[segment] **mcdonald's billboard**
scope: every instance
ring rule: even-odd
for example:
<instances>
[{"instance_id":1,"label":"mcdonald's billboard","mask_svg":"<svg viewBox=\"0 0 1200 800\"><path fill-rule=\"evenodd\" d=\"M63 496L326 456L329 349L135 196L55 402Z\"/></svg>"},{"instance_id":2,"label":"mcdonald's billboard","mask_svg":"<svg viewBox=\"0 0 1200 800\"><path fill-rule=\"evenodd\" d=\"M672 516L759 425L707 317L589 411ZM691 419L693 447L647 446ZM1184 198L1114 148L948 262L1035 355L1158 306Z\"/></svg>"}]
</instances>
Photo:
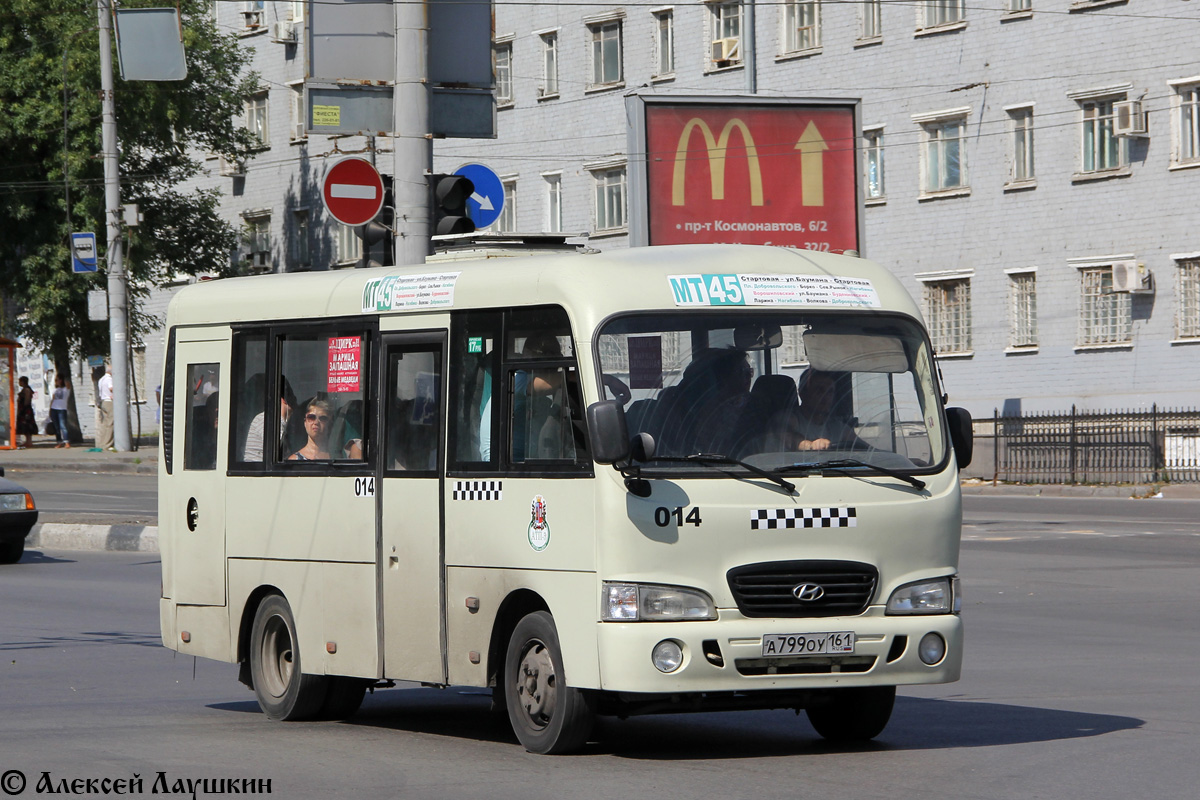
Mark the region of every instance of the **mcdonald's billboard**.
<instances>
[{"instance_id":1,"label":"mcdonald's billboard","mask_svg":"<svg viewBox=\"0 0 1200 800\"><path fill-rule=\"evenodd\" d=\"M774 100L754 98L678 98L634 97L635 121L642 129L632 133L630 153L645 153L645 161L631 159L631 244L732 243L766 244L834 252L861 249L857 100Z\"/></svg>"}]
</instances>

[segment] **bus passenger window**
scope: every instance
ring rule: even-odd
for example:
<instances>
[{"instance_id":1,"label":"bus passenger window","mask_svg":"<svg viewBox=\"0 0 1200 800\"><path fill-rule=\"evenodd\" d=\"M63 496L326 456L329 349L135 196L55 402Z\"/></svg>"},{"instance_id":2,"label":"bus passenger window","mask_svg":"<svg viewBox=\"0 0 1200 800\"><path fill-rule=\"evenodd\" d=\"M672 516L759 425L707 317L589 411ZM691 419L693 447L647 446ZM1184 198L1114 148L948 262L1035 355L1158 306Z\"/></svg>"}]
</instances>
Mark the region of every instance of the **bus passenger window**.
<instances>
[{"instance_id":1,"label":"bus passenger window","mask_svg":"<svg viewBox=\"0 0 1200 800\"><path fill-rule=\"evenodd\" d=\"M234 428L233 445L230 462L263 463L263 435L266 405L266 336L260 335L238 337L234 346L235 358L235 383L238 391L233 395L231 414Z\"/></svg>"},{"instance_id":2,"label":"bus passenger window","mask_svg":"<svg viewBox=\"0 0 1200 800\"><path fill-rule=\"evenodd\" d=\"M501 429L499 417L501 402L498 392L502 377L500 367L501 313L493 311L457 313L450 345L450 408L448 417L451 470L493 470L497 468L503 447L499 445Z\"/></svg>"},{"instance_id":3,"label":"bus passenger window","mask_svg":"<svg viewBox=\"0 0 1200 800\"><path fill-rule=\"evenodd\" d=\"M334 461L365 461L367 440L365 401L367 374L365 366L366 336L360 331L351 333L296 334L283 337L280 346L281 375L276 385L281 387L279 448L275 457L279 462Z\"/></svg>"},{"instance_id":4,"label":"bus passenger window","mask_svg":"<svg viewBox=\"0 0 1200 800\"><path fill-rule=\"evenodd\" d=\"M212 470L216 468L219 420L218 413L220 382L219 363L189 364L187 368L188 404L188 413L185 424L184 468L188 470Z\"/></svg>"}]
</instances>

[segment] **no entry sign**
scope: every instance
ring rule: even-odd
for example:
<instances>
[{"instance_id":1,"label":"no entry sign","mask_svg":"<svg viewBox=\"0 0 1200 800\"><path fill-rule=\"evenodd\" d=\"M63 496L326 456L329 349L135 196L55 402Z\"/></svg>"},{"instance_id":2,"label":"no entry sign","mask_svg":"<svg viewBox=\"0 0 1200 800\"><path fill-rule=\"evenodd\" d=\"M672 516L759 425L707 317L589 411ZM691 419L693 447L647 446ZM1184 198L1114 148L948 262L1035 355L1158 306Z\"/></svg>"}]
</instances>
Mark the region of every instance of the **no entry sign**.
<instances>
[{"instance_id":1,"label":"no entry sign","mask_svg":"<svg viewBox=\"0 0 1200 800\"><path fill-rule=\"evenodd\" d=\"M352 157L343 159L328 169L323 182L322 194L326 208L334 219L348 226L360 226L372 221L383 207L384 189L381 177L374 165L364 159Z\"/></svg>"}]
</instances>

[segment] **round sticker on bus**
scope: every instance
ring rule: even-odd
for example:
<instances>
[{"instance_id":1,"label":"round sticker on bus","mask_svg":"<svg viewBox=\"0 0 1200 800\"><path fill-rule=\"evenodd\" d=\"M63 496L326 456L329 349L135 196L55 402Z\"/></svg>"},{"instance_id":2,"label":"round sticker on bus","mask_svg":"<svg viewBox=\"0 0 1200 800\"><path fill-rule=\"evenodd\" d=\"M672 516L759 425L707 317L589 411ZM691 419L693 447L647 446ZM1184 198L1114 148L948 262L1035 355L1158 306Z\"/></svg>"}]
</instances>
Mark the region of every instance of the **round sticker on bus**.
<instances>
[{"instance_id":1,"label":"round sticker on bus","mask_svg":"<svg viewBox=\"0 0 1200 800\"><path fill-rule=\"evenodd\" d=\"M528 542L535 551L544 551L548 545L550 538L550 530L547 518L545 500L540 494L533 498L531 509L531 521L528 527Z\"/></svg>"}]
</instances>

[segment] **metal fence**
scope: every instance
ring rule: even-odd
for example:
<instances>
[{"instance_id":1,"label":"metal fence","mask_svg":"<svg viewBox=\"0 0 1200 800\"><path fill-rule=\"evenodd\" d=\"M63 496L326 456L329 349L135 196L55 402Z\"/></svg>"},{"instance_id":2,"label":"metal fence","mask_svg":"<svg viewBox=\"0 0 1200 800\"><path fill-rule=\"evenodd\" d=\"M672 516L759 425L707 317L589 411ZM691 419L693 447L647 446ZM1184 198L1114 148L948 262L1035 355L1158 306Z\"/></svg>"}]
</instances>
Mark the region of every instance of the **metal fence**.
<instances>
[{"instance_id":1,"label":"metal fence","mask_svg":"<svg viewBox=\"0 0 1200 800\"><path fill-rule=\"evenodd\" d=\"M1108 483L1200 482L1200 409L1166 409L1153 405L1149 410L1080 412L1073 405L1069 413L1034 414L1017 416L1001 416L998 410L994 412L994 475L998 481L1075 484Z\"/></svg>"}]
</instances>

